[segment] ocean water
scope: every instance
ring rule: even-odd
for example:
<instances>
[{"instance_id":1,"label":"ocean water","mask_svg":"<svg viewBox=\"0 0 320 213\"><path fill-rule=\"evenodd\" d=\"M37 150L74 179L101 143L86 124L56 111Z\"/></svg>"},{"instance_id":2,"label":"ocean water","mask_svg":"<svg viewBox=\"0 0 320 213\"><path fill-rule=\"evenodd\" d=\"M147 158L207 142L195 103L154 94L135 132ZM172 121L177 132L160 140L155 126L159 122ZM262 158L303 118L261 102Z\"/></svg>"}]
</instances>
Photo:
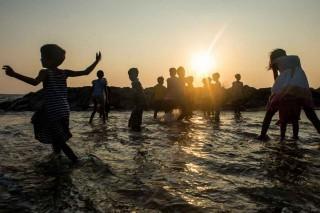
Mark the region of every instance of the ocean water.
<instances>
[{"instance_id":1,"label":"ocean water","mask_svg":"<svg viewBox=\"0 0 320 213\"><path fill-rule=\"evenodd\" d=\"M152 119L152 112L144 112L143 129L141 133L130 132L126 126L130 112L111 112L108 123L104 126L97 118L92 125L88 124L90 112L72 112L70 125L73 136L68 143L82 160L78 166L72 166L63 154L60 160L50 158L51 146L39 143L34 139L30 118L33 112L9 112L0 114L0 212L171 212L320 212L320 151L318 147L320 143L320 136L303 115L301 122L300 139L297 143L289 139L283 143L279 143L279 131L274 119L269 132L271 140L267 142L262 142L255 139L259 132L264 112L244 112L241 119L235 119L232 112L222 112L220 123L215 123L198 111L189 121L166 123ZM291 133L291 127L287 131L288 139Z\"/></svg>"}]
</instances>

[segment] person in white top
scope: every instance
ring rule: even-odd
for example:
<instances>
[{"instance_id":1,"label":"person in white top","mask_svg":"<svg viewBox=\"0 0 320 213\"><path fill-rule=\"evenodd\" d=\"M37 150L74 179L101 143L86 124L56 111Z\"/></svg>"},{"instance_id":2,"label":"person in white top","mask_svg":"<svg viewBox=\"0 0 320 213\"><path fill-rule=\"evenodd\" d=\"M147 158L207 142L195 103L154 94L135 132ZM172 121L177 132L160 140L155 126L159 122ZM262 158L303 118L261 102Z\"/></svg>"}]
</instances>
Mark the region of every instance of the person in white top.
<instances>
[{"instance_id":1,"label":"person in white top","mask_svg":"<svg viewBox=\"0 0 320 213\"><path fill-rule=\"evenodd\" d=\"M319 134L320 132L320 121L314 111L313 106L312 95L309 88L309 84L305 73L301 66L299 57L294 55L287 55L285 50L281 49L276 49L271 52L270 57L269 69L273 71L274 78L275 82L271 90L271 95L267 107L267 111L263 122L260 136L258 136L258 139L263 140L268 139L267 132L273 116L279 109L281 105L281 101L285 100L285 97L294 97L298 102L304 111L307 117L312 123L316 129Z\"/></svg>"},{"instance_id":2,"label":"person in white top","mask_svg":"<svg viewBox=\"0 0 320 213\"><path fill-rule=\"evenodd\" d=\"M106 121L106 115L105 108L107 101L108 103L108 98L107 81L104 77L104 72L101 70L100 69L97 73L97 75L98 79L92 81L92 98L94 105L93 111L90 118L89 123L92 123L92 121L96 112L98 111L100 112L102 116L103 122L104 124Z\"/></svg>"}]
</instances>

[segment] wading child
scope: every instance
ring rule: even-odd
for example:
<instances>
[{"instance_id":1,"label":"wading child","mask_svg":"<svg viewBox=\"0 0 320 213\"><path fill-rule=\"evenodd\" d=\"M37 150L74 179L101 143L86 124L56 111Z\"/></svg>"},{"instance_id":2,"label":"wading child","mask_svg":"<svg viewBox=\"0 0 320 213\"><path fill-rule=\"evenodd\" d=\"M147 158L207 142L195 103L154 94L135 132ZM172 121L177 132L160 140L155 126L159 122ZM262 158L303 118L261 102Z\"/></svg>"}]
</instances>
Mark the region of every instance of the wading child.
<instances>
[{"instance_id":1,"label":"wading child","mask_svg":"<svg viewBox=\"0 0 320 213\"><path fill-rule=\"evenodd\" d=\"M89 67L82 71L78 71L66 70L58 68L61 65L65 58L65 50L55 44L46 44L40 48L41 56L41 62L44 69L41 70L36 78L31 78L20 74L16 72L8 65L2 66L8 76L13 77L31 85L35 86L42 82L44 90L44 104L43 109L35 113L32 120L34 125L35 136L40 142L52 144L53 150L55 154L60 154L61 149L65 154L73 163L77 163L78 159L70 147L66 143L72 136L69 130L69 122L70 110L67 95L67 78L90 74L101 59L101 55L100 52L96 54L96 59Z\"/></svg>"},{"instance_id":2,"label":"wading child","mask_svg":"<svg viewBox=\"0 0 320 213\"><path fill-rule=\"evenodd\" d=\"M106 104L108 104L108 98L107 81L104 77L104 73L101 69L97 73L97 77L99 78L93 81L92 82L92 99L94 104L94 108L90 118L89 123L91 123L93 119L96 112L99 111L102 116L103 122L104 124L106 121Z\"/></svg>"},{"instance_id":3,"label":"wading child","mask_svg":"<svg viewBox=\"0 0 320 213\"><path fill-rule=\"evenodd\" d=\"M177 73L177 72L176 68L172 67L174 68L170 68L169 71L170 76L167 80L167 91L165 97L165 112L167 113L172 112L172 110L178 106L177 99L178 101L179 93L178 95L179 80L176 75Z\"/></svg>"},{"instance_id":4,"label":"wading child","mask_svg":"<svg viewBox=\"0 0 320 213\"><path fill-rule=\"evenodd\" d=\"M205 117L208 116L210 116L212 108L212 96L211 91L212 89L210 88L209 79L207 78L203 78L202 81L203 85L201 89L201 103L203 112Z\"/></svg>"},{"instance_id":5,"label":"wading child","mask_svg":"<svg viewBox=\"0 0 320 213\"><path fill-rule=\"evenodd\" d=\"M268 129L273 116L278 111L281 106L283 99L290 96L290 101L295 104L300 104L306 115L306 116L312 123L318 132L320 133L320 122L314 110L314 106L310 89L307 77L301 65L299 56L293 55L287 55L285 50L281 49L275 49L270 53L269 64L269 69L273 71L274 80L275 80L271 90L271 95L268 102L267 107L267 111L264 118L262 126L261 133L258 139L263 140L268 139L267 132Z\"/></svg>"},{"instance_id":6,"label":"wading child","mask_svg":"<svg viewBox=\"0 0 320 213\"><path fill-rule=\"evenodd\" d=\"M220 81L219 82L220 75L219 73L216 73L212 74L212 79L214 82L214 84L212 84L213 100L213 110L214 120L216 121L220 121L220 113L222 102L222 87Z\"/></svg>"},{"instance_id":7,"label":"wading child","mask_svg":"<svg viewBox=\"0 0 320 213\"><path fill-rule=\"evenodd\" d=\"M177 71L179 83L178 89L178 93L179 95L177 100L178 102L178 107L180 108L181 112L181 113L177 120L181 120L184 119L187 115L187 109L186 92L186 86L185 71L184 67L180 66L181 67L178 67Z\"/></svg>"},{"instance_id":8,"label":"wading child","mask_svg":"<svg viewBox=\"0 0 320 213\"><path fill-rule=\"evenodd\" d=\"M132 129L130 130L137 131L141 131L141 127L142 121L143 110L145 106L145 97L144 93L143 88L138 78L138 76L139 72L137 68L130 68L128 72L129 78L131 81L134 103L134 108L131 113L130 120L129 118L128 127Z\"/></svg>"},{"instance_id":9,"label":"wading child","mask_svg":"<svg viewBox=\"0 0 320 213\"><path fill-rule=\"evenodd\" d=\"M193 84L194 80L193 76L189 76L187 77L186 78L186 93L187 109L187 118L190 118L192 116L192 112L194 108L194 88Z\"/></svg>"},{"instance_id":10,"label":"wading child","mask_svg":"<svg viewBox=\"0 0 320 213\"><path fill-rule=\"evenodd\" d=\"M241 116L241 106L243 99L243 82L239 81L241 80L241 76L240 74L236 74L235 77L236 79L237 80L232 83L232 103L234 110L235 116Z\"/></svg>"},{"instance_id":11,"label":"wading child","mask_svg":"<svg viewBox=\"0 0 320 213\"><path fill-rule=\"evenodd\" d=\"M156 120L158 111L163 110L164 108L164 100L166 93L167 89L164 85L163 87L164 82L164 78L162 76L157 78L158 83L155 87L154 85L153 105L154 111L154 120L155 118Z\"/></svg>"}]
</instances>

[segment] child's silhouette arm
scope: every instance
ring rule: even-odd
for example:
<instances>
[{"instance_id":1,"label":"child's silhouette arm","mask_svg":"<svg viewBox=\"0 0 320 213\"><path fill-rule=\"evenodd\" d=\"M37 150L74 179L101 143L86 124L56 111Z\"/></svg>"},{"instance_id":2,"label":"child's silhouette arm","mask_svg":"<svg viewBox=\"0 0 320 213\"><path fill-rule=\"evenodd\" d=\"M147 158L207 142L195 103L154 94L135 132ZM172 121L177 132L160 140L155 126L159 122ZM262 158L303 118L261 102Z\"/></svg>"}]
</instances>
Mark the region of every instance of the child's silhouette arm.
<instances>
[{"instance_id":1,"label":"child's silhouette arm","mask_svg":"<svg viewBox=\"0 0 320 213\"><path fill-rule=\"evenodd\" d=\"M97 53L96 54L96 60L88 67L84 70L82 71L78 71L66 70L68 77L74 77L86 75L90 74L94 69L101 59L101 53L99 52Z\"/></svg>"},{"instance_id":2,"label":"child's silhouette arm","mask_svg":"<svg viewBox=\"0 0 320 213\"><path fill-rule=\"evenodd\" d=\"M32 85L35 86L44 81L46 77L46 72L45 70L41 70L36 78L31 78L20 74L14 71L10 66L6 65L4 65L2 69L5 70L5 71L7 75L15 78L24 82Z\"/></svg>"},{"instance_id":3,"label":"child's silhouette arm","mask_svg":"<svg viewBox=\"0 0 320 213\"><path fill-rule=\"evenodd\" d=\"M278 75L278 69L276 65L273 65L272 68L274 79L275 81L277 79Z\"/></svg>"}]
</instances>

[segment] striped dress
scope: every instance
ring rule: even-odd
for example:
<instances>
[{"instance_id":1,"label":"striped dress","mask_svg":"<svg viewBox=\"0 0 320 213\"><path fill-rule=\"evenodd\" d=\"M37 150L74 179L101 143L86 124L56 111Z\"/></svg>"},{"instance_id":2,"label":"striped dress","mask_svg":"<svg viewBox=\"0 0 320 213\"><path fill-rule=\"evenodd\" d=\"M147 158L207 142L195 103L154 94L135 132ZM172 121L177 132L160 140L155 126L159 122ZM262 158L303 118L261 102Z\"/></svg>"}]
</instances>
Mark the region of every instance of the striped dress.
<instances>
[{"instance_id":1,"label":"striped dress","mask_svg":"<svg viewBox=\"0 0 320 213\"><path fill-rule=\"evenodd\" d=\"M59 120L65 118L69 118L70 113L70 109L68 101L67 86L67 74L65 71L61 70L57 71L47 70L47 79L45 85L45 100L48 117L49 120L54 121Z\"/></svg>"},{"instance_id":2,"label":"striped dress","mask_svg":"<svg viewBox=\"0 0 320 213\"><path fill-rule=\"evenodd\" d=\"M59 142L65 142L72 137L69 128L69 123L70 109L67 97L68 97L66 80L67 78L67 74L64 70L55 71L51 70L47 70L47 78L44 83L45 99L45 104L43 108L35 113L32 118L32 122L34 126L34 130L35 138L41 142L41 143L52 144Z\"/></svg>"}]
</instances>

